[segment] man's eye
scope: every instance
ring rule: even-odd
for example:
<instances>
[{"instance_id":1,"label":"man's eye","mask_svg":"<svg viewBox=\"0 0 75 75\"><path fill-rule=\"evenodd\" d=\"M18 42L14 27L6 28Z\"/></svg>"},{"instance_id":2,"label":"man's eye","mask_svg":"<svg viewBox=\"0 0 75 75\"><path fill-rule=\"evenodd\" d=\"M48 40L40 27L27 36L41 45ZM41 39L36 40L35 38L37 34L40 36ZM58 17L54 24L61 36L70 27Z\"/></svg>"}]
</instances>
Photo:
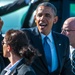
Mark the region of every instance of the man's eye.
<instances>
[{"instance_id":1,"label":"man's eye","mask_svg":"<svg viewBox=\"0 0 75 75\"><path fill-rule=\"evenodd\" d=\"M48 14L44 15L47 17L50 17L50 15Z\"/></svg>"},{"instance_id":2,"label":"man's eye","mask_svg":"<svg viewBox=\"0 0 75 75\"><path fill-rule=\"evenodd\" d=\"M41 17L42 15L43 14L38 14L37 16Z\"/></svg>"}]
</instances>

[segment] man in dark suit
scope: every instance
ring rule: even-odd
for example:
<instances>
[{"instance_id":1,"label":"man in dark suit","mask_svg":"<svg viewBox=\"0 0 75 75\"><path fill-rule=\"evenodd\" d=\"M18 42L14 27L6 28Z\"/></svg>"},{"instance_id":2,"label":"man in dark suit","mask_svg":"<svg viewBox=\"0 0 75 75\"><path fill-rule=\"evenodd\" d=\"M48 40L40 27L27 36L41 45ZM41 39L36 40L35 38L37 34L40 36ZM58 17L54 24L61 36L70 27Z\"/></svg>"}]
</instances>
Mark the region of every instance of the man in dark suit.
<instances>
[{"instance_id":1,"label":"man in dark suit","mask_svg":"<svg viewBox=\"0 0 75 75\"><path fill-rule=\"evenodd\" d=\"M69 41L68 37L65 36L59 33L55 32L52 31L52 27L54 23L55 24L57 21L58 20L56 7L52 4L48 2L44 2L44 3L39 4L36 10L35 17L34 15L36 25L37 26L33 28L21 29L27 33L29 40L30 38L30 43L36 48L37 48L42 55L42 56L36 59L35 60L31 66L33 67L37 75L73 75L71 71L71 64L69 56ZM47 42L50 48L49 49L50 52L46 53L48 50L48 46L47 48L44 48L45 46L44 42L47 41L43 39L46 37L48 37ZM44 47L43 45L44 43ZM45 51L46 49L46 52Z\"/></svg>"}]
</instances>

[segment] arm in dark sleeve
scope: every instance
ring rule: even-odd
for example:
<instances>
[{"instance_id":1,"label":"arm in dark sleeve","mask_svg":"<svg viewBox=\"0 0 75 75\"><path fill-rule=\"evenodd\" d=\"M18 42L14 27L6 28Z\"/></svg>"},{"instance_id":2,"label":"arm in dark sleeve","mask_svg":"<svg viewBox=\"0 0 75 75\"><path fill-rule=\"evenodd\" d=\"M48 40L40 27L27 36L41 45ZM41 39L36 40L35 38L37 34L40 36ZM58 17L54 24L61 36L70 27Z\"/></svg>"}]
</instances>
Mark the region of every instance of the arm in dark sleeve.
<instances>
[{"instance_id":1,"label":"arm in dark sleeve","mask_svg":"<svg viewBox=\"0 0 75 75\"><path fill-rule=\"evenodd\" d=\"M4 61L2 57L0 55L0 74L1 72L5 67Z\"/></svg>"},{"instance_id":2,"label":"arm in dark sleeve","mask_svg":"<svg viewBox=\"0 0 75 75\"><path fill-rule=\"evenodd\" d=\"M18 0L10 4L0 7L0 16L4 15L16 10L25 6L29 4L26 4L24 0Z\"/></svg>"}]
</instances>

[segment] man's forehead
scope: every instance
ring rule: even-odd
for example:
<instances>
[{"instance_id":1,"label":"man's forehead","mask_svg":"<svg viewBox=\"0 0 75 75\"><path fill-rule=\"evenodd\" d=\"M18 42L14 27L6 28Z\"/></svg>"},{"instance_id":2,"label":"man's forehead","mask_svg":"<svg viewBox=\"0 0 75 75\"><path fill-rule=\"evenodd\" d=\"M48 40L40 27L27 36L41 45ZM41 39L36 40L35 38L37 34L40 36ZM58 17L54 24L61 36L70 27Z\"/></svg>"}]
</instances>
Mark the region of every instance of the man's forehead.
<instances>
[{"instance_id":1,"label":"man's forehead","mask_svg":"<svg viewBox=\"0 0 75 75\"><path fill-rule=\"evenodd\" d=\"M43 8L51 9L51 7L45 6L40 6L36 9L38 10L45 9Z\"/></svg>"},{"instance_id":2,"label":"man's forehead","mask_svg":"<svg viewBox=\"0 0 75 75\"><path fill-rule=\"evenodd\" d=\"M62 27L63 28L69 28L70 27L67 21L65 21Z\"/></svg>"},{"instance_id":3,"label":"man's forehead","mask_svg":"<svg viewBox=\"0 0 75 75\"><path fill-rule=\"evenodd\" d=\"M36 13L41 13L39 12L48 13L54 13L54 10L53 12L52 8L45 6L39 6L36 11Z\"/></svg>"},{"instance_id":4,"label":"man's forehead","mask_svg":"<svg viewBox=\"0 0 75 75\"><path fill-rule=\"evenodd\" d=\"M68 18L65 22L67 22L69 24L75 23L75 17L70 17L72 18Z\"/></svg>"},{"instance_id":5,"label":"man's forehead","mask_svg":"<svg viewBox=\"0 0 75 75\"><path fill-rule=\"evenodd\" d=\"M63 28L70 29L71 29L75 28L75 26L71 23L67 21L65 21L63 25Z\"/></svg>"},{"instance_id":6,"label":"man's forehead","mask_svg":"<svg viewBox=\"0 0 75 75\"><path fill-rule=\"evenodd\" d=\"M65 21L63 25L66 26L68 26L69 23L67 22L69 21Z\"/></svg>"}]
</instances>

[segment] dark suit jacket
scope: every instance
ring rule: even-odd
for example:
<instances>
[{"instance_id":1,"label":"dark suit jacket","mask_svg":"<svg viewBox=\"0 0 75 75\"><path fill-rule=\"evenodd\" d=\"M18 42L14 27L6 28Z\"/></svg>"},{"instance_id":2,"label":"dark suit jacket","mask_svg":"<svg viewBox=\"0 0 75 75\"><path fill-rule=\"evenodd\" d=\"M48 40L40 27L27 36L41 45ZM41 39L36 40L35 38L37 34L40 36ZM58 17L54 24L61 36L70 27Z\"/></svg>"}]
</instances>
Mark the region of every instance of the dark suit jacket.
<instances>
[{"instance_id":1,"label":"dark suit jacket","mask_svg":"<svg viewBox=\"0 0 75 75\"><path fill-rule=\"evenodd\" d=\"M4 68L5 66L4 61L2 57L2 53L3 55L2 51L2 47L1 43L3 39L2 35L0 33L0 73Z\"/></svg>"},{"instance_id":2,"label":"dark suit jacket","mask_svg":"<svg viewBox=\"0 0 75 75\"><path fill-rule=\"evenodd\" d=\"M3 39L2 34L0 34L0 55L2 52L2 47L1 43Z\"/></svg>"},{"instance_id":3,"label":"dark suit jacket","mask_svg":"<svg viewBox=\"0 0 75 75\"><path fill-rule=\"evenodd\" d=\"M2 57L0 55L0 74L1 72L5 67L4 61Z\"/></svg>"},{"instance_id":4,"label":"dark suit jacket","mask_svg":"<svg viewBox=\"0 0 75 75\"><path fill-rule=\"evenodd\" d=\"M23 58L17 66L13 73L13 75L36 75L34 71L31 67L26 65L25 62L25 60ZM3 70L0 75L5 75L5 72L7 71ZM11 75L10 73L9 75Z\"/></svg>"},{"instance_id":5,"label":"dark suit jacket","mask_svg":"<svg viewBox=\"0 0 75 75\"><path fill-rule=\"evenodd\" d=\"M25 0L18 0L14 1L14 2L4 6L0 7L0 16L7 14L11 12L19 9L23 7L29 5L25 3ZM41 2L43 1L41 0L39 0L31 4L36 4L36 5L40 3ZM36 6L35 5L35 7L36 7ZM34 7L33 6L33 8L34 8Z\"/></svg>"},{"instance_id":6,"label":"dark suit jacket","mask_svg":"<svg viewBox=\"0 0 75 75\"><path fill-rule=\"evenodd\" d=\"M36 59L35 60L32 65L32 66L34 69L37 75L72 75L71 68L71 63L69 57L69 39L65 36L59 33L53 32L52 33L55 45L58 59L58 65L59 65L57 69L55 69L57 70L51 73L49 73L47 66L47 62L46 61L44 52L42 44L42 41L39 33L37 27L32 28L26 29L27 28L23 29L22 30L26 32L29 39L30 39L30 43L36 48L37 48L42 55L43 56L39 57Z\"/></svg>"}]
</instances>

